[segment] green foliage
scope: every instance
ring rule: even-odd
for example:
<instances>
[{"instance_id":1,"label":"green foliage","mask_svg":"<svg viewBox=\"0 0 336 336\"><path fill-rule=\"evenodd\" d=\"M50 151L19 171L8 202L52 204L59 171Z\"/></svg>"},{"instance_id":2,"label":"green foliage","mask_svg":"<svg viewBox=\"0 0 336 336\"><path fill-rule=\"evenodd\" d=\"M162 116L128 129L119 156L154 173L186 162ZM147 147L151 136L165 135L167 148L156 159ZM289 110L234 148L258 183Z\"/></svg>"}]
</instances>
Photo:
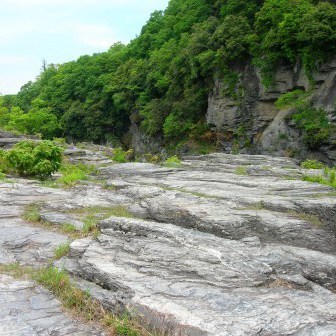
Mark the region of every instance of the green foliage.
<instances>
[{"instance_id":1,"label":"green foliage","mask_svg":"<svg viewBox=\"0 0 336 336\"><path fill-rule=\"evenodd\" d=\"M0 103L0 127L4 128L5 130L12 131L24 134L31 134L40 135L44 139L51 139L61 133L61 129L57 117L52 112L51 108L46 107L45 102L39 99L36 99L31 102L31 109L26 113L18 107L13 106L9 109L1 106L1 100Z\"/></svg>"},{"instance_id":2,"label":"green foliage","mask_svg":"<svg viewBox=\"0 0 336 336\"><path fill-rule=\"evenodd\" d=\"M303 181L307 181L309 182L322 184L336 189L336 168L331 168L325 167L322 175L304 175L302 179Z\"/></svg>"},{"instance_id":3,"label":"green foliage","mask_svg":"<svg viewBox=\"0 0 336 336\"><path fill-rule=\"evenodd\" d=\"M331 132L331 126L326 113L323 109L316 109L312 107L308 106L303 106L298 108L296 113L291 117L297 127L303 132L303 139L306 144L309 148L314 149L318 148L329 140Z\"/></svg>"},{"instance_id":4,"label":"green foliage","mask_svg":"<svg viewBox=\"0 0 336 336\"><path fill-rule=\"evenodd\" d=\"M49 141L33 142L35 141L23 141L13 146L15 147L4 154L4 159L9 170L22 176L33 176L41 179L45 179L49 177L61 167L62 157L62 149Z\"/></svg>"},{"instance_id":5,"label":"green foliage","mask_svg":"<svg viewBox=\"0 0 336 336\"><path fill-rule=\"evenodd\" d=\"M176 156L174 156L167 158L165 162L164 161L164 165L168 167L175 168L181 167L182 163L180 159L175 155Z\"/></svg>"},{"instance_id":6,"label":"green foliage","mask_svg":"<svg viewBox=\"0 0 336 336\"><path fill-rule=\"evenodd\" d=\"M270 88L277 65L302 65L309 77L315 68L336 53L336 5L329 1L297 0L224 0L171 0L166 10L154 12L137 37L127 45L117 43L105 52L88 56L82 56L78 60L57 66L49 64L35 81L27 83L15 97L7 96L0 101L0 127L25 133L38 134L47 139L62 136L74 141L88 140L100 143L112 138L122 140L130 125L130 115L148 134L163 138L166 145L173 145L188 140L199 123L204 123L209 93L213 88L214 78L224 82L222 94L243 98L244 93L239 87L238 64L252 60L261 70L264 84ZM302 99L306 102L308 98L297 90L279 99L278 108L284 108ZM326 136L321 133L314 142L323 142Z\"/></svg>"},{"instance_id":7,"label":"green foliage","mask_svg":"<svg viewBox=\"0 0 336 336\"><path fill-rule=\"evenodd\" d=\"M22 218L32 223L37 223L41 221L40 210L40 205L38 204L32 203L34 204L29 204L26 206L22 215Z\"/></svg>"},{"instance_id":8,"label":"green foliage","mask_svg":"<svg viewBox=\"0 0 336 336\"><path fill-rule=\"evenodd\" d=\"M298 89L281 95L275 103L276 107L280 109L283 109L291 107L300 107L306 104L307 98L309 98L310 94L310 92L306 92L302 90Z\"/></svg>"},{"instance_id":9,"label":"green foliage","mask_svg":"<svg viewBox=\"0 0 336 336\"><path fill-rule=\"evenodd\" d=\"M316 160L311 160L307 159L301 163L301 167L307 169L322 169L326 166L324 164Z\"/></svg>"},{"instance_id":10,"label":"green foliage","mask_svg":"<svg viewBox=\"0 0 336 336\"><path fill-rule=\"evenodd\" d=\"M120 147L118 148L113 149L113 158L112 156L113 161L120 163L124 163L130 161L131 155L132 157L133 151L131 150L125 151Z\"/></svg>"},{"instance_id":11,"label":"green foliage","mask_svg":"<svg viewBox=\"0 0 336 336\"><path fill-rule=\"evenodd\" d=\"M65 256L69 253L70 249L70 243L64 243L57 247L54 253L54 257L57 261L58 260Z\"/></svg>"},{"instance_id":12,"label":"green foliage","mask_svg":"<svg viewBox=\"0 0 336 336\"><path fill-rule=\"evenodd\" d=\"M313 1L307 0L266 0L260 11L256 14L255 29L253 40L254 42L251 48L255 63L261 67L264 77L264 81L267 86L272 85L272 75L274 72L273 67L283 61L293 64L298 60L302 62L308 74L320 63L324 61L336 51L336 9L335 5L327 2L318 2L316 5Z\"/></svg>"},{"instance_id":13,"label":"green foliage","mask_svg":"<svg viewBox=\"0 0 336 336\"><path fill-rule=\"evenodd\" d=\"M248 175L248 171L246 167L240 166L235 169L235 174L237 175L244 176Z\"/></svg>"},{"instance_id":14,"label":"green foliage","mask_svg":"<svg viewBox=\"0 0 336 336\"><path fill-rule=\"evenodd\" d=\"M83 180L87 180L89 175L95 172L95 168L94 166L90 166L83 164L65 164L61 167L60 172L62 173L61 177L57 178L56 185L60 185L66 187L71 187L75 186L78 182Z\"/></svg>"}]
</instances>

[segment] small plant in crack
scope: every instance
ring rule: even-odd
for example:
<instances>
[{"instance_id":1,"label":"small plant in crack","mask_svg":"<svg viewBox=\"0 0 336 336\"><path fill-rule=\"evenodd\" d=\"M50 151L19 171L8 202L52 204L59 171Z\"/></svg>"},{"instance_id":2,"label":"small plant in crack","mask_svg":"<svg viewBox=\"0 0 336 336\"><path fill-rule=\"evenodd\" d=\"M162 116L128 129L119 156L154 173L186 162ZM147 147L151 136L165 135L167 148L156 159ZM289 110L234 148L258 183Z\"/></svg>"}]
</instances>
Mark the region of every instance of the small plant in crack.
<instances>
[{"instance_id":1,"label":"small plant in crack","mask_svg":"<svg viewBox=\"0 0 336 336\"><path fill-rule=\"evenodd\" d=\"M62 244L58 246L55 250L54 255L54 259L57 260L58 260L67 255L69 255L68 254L70 250L70 243L68 242L63 244Z\"/></svg>"}]
</instances>

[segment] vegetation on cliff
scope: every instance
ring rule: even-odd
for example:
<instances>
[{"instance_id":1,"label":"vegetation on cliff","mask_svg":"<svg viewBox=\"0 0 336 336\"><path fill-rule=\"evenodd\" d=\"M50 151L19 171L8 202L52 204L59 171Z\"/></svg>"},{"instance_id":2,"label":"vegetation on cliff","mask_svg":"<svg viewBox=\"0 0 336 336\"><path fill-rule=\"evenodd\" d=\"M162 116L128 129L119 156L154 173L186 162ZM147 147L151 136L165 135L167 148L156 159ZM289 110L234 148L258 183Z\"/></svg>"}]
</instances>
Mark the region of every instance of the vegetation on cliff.
<instances>
[{"instance_id":1,"label":"vegetation on cliff","mask_svg":"<svg viewBox=\"0 0 336 336\"><path fill-rule=\"evenodd\" d=\"M309 75L319 65L336 52L336 6L332 1L300 0L171 0L166 10L154 12L137 37L127 45L117 43L104 53L81 57L76 61L58 65L50 64L35 80L24 85L16 96L5 96L0 99L0 127L25 133L41 134L42 138L49 139L58 136L65 136L74 140L89 140L100 142L122 139L128 131L131 120L140 124L144 131L155 136L163 137L166 142L175 143L185 139L212 141L205 120L209 92L213 89L213 79L221 79L227 84L225 88L233 94L238 75L232 70L238 61L251 61L260 68L265 85L271 85L273 72L278 64L301 62ZM305 123L299 120L299 124L305 127Z\"/></svg>"}]
</instances>

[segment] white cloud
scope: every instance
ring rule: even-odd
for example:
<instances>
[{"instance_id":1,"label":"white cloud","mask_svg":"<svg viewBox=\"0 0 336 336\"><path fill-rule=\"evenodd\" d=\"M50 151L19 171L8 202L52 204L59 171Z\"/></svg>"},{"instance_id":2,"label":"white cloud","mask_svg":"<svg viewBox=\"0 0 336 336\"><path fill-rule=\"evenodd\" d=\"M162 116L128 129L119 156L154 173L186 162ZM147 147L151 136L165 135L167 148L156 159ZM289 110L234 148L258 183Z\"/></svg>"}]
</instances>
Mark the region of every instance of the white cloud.
<instances>
[{"instance_id":1,"label":"white cloud","mask_svg":"<svg viewBox=\"0 0 336 336\"><path fill-rule=\"evenodd\" d=\"M62 63L75 59L83 54L90 54L106 50L114 43L120 41L126 43L138 33L141 27L154 9L161 9L168 4L168 0L0 0L1 4L0 19L0 93L15 93L27 80L33 80L40 70L41 66L41 61L44 57L50 63Z\"/></svg>"}]
</instances>

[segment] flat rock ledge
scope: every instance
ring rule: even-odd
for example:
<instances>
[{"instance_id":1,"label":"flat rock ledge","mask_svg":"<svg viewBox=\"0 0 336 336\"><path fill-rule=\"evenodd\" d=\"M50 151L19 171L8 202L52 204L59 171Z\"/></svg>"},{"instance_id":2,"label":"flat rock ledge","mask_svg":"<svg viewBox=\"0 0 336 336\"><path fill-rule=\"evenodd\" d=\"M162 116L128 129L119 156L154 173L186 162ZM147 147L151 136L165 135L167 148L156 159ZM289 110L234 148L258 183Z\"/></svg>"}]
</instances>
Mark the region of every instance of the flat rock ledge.
<instances>
[{"instance_id":1,"label":"flat rock ledge","mask_svg":"<svg viewBox=\"0 0 336 336\"><path fill-rule=\"evenodd\" d=\"M5 275L0 275L0 336L31 336L54 335L64 336L68 335L85 336L103 336L103 333L99 331L92 326L85 326L79 321L73 320L62 311L60 302L53 297L49 292L29 281L17 280Z\"/></svg>"},{"instance_id":2,"label":"flat rock ledge","mask_svg":"<svg viewBox=\"0 0 336 336\"><path fill-rule=\"evenodd\" d=\"M69 237L55 231L30 225L20 218L24 205L42 202L41 216L55 227L70 224L80 230L90 209L103 218L98 224L101 232L97 237L76 240L71 243L69 255L56 262L57 267L67 270L81 289L87 290L108 309L117 314L126 311L147 327L167 336L251 336L255 335L336 336L336 194L334 189L301 180L302 175L323 173L303 170L291 159L260 156L214 154L186 158L178 169L143 163L112 164L104 155L104 151L92 157L89 151L74 153L73 159L95 162L100 174L72 189L62 190L41 187L40 183L18 179L10 183L0 182L0 264L18 263L33 266L45 265L52 256L56 247L69 241ZM19 281L6 276L0 276L0 294L1 308L0 335L101 335L101 331L77 322L61 311L59 303L48 292L28 281ZM115 209L115 215L108 218L99 215L99 211Z\"/></svg>"},{"instance_id":3,"label":"flat rock ledge","mask_svg":"<svg viewBox=\"0 0 336 336\"><path fill-rule=\"evenodd\" d=\"M336 242L335 237L336 201L334 189L301 181L302 171L291 159L256 156L214 154L209 156L187 158L178 170L149 164L131 163L102 167L101 174L111 188L104 200L112 204L124 196L124 203L136 218L109 218L99 223L101 235L94 239L78 240L72 243L70 255L56 264L77 277L79 286L86 288L109 309L116 312L126 310L147 326L164 334L189 336L206 335L226 336L233 335L336 335ZM98 192L92 189L92 196Z\"/></svg>"}]
</instances>

